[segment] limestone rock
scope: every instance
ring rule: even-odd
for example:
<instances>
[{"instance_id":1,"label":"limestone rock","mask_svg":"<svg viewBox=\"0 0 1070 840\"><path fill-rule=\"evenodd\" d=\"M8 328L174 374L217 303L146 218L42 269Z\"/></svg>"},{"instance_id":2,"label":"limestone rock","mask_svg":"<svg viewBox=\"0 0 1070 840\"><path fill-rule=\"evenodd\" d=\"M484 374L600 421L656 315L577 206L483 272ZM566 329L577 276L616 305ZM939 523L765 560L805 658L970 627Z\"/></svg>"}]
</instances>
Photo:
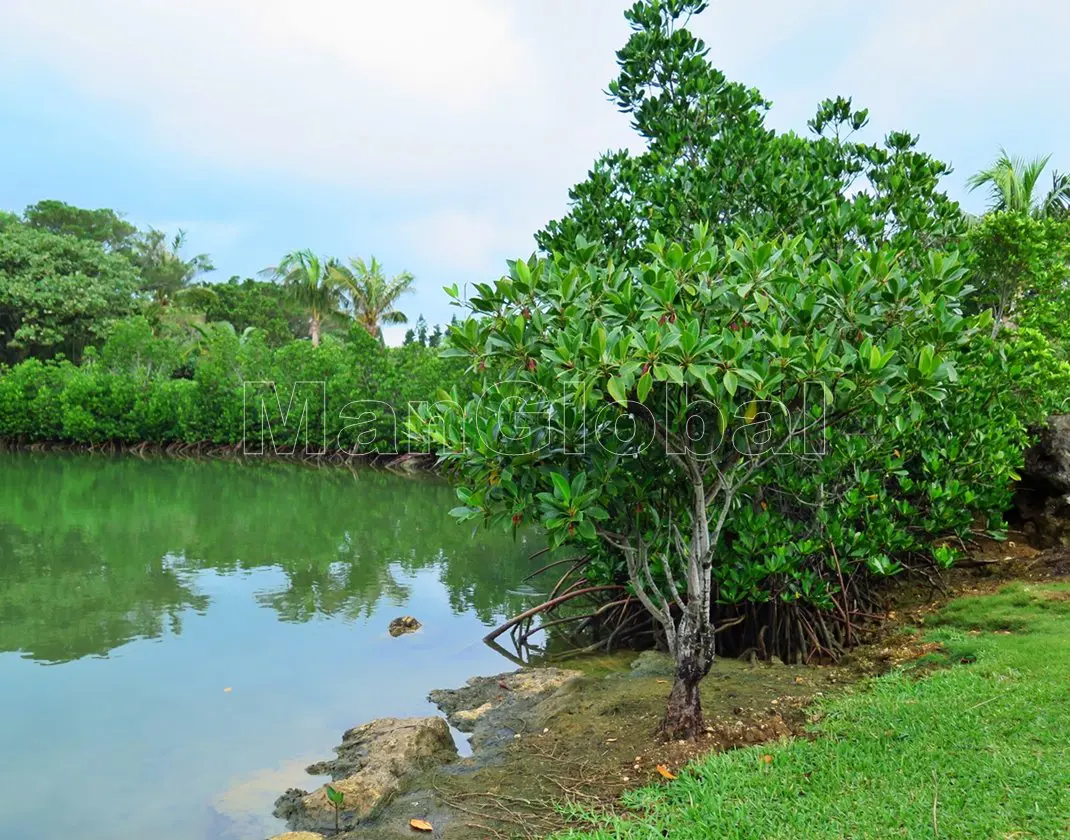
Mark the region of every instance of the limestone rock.
<instances>
[{"instance_id":1,"label":"limestone rock","mask_svg":"<svg viewBox=\"0 0 1070 840\"><path fill-rule=\"evenodd\" d=\"M403 616L394 619L389 623L388 631L392 637L396 637L419 630L422 625L418 620L411 616Z\"/></svg>"},{"instance_id":2,"label":"limestone rock","mask_svg":"<svg viewBox=\"0 0 1070 840\"><path fill-rule=\"evenodd\" d=\"M403 719L389 718L379 719L347 731L334 759L314 764L306 768L311 775L331 775L331 785L345 796L340 811L340 822L346 827L375 813L400 791L406 778L417 771L434 768L457 759L456 746L445 720L440 717ZM286 792L276 803L275 815L289 821L293 828L326 828L333 826L334 807L327 799L325 786L311 793L294 789Z\"/></svg>"},{"instance_id":3,"label":"limestone rock","mask_svg":"<svg viewBox=\"0 0 1070 840\"><path fill-rule=\"evenodd\" d=\"M514 735L529 731L536 721L534 710L541 703L559 691L566 690L568 685L583 674L578 671L548 667L525 669L489 677L476 677L469 679L466 685L458 689L434 690L428 698L445 713L450 723L462 732L471 733L470 740L474 750L492 749L512 742Z\"/></svg>"}]
</instances>

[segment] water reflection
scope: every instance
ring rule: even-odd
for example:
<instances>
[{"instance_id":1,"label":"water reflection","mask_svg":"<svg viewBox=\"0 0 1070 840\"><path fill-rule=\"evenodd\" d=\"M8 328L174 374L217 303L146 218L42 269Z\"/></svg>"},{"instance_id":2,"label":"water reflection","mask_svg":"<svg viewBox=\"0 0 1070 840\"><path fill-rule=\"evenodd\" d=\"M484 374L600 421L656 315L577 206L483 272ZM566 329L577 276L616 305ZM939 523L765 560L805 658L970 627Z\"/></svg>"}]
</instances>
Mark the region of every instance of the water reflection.
<instances>
[{"instance_id":1,"label":"water reflection","mask_svg":"<svg viewBox=\"0 0 1070 840\"><path fill-rule=\"evenodd\" d=\"M213 599L198 586L198 574L209 570L229 576L271 567L282 571L286 585L257 590L255 600L286 622L304 622L326 616L355 619L369 616L381 602L399 606L409 599L412 574L433 569L445 588L453 613L474 613L484 624L531 603L530 592L516 586L531 565L527 558L538 545L528 536L515 542L508 534L478 532L458 526L445 514L455 501L451 489L436 481L407 479L385 473L296 467L272 462L192 462L124 457L5 454L0 455L0 652L17 651L29 658L52 664L103 655L132 640L182 633L183 613L209 611Z\"/></svg>"}]
</instances>

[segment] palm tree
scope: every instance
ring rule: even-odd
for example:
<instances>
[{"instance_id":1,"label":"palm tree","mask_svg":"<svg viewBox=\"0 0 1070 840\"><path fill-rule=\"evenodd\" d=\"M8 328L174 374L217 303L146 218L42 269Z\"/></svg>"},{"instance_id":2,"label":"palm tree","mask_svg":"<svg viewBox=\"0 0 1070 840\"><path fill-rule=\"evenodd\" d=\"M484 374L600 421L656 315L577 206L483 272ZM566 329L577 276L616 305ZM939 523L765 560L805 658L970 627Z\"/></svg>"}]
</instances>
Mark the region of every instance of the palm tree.
<instances>
[{"instance_id":1,"label":"palm tree","mask_svg":"<svg viewBox=\"0 0 1070 840\"><path fill-rule=\"evenodd\" d=\"M1052 180L1052 189L1043 197L1038 190L1040 178L1050 159L1050 155L1028 161L1021 158L1011 158L1005 150L1001 149L1000 156L991 166L971 177L966 184L973 190L988 186L991 196L990 211L1009 211L1040 217L1066 212L1070 207L1070 176L1054 172Z\"/></svg>"},{"instance_id":2,"label":"palm tree","mask_svg":"<svg viewBox=\"0 0 1070 840\"><path fill-rule=\"evenodd\" d=\"M359 323L374 337L383 340L381 324L404 324L408 322L407 315L394 307L401 296L409 291L416 278L406 270L387 280L382 265L373 256L369 265L361 258L350 258L348 267L338 264L332 270L337 286L344 290L348 297L354 319Z\"/></svg>"},{"instance_id":3,"label":"palm tree","mask_svg":"<svg viewBox=\"0 0 1070 840\"><path fill-rule=\"evenodd\" d=\"M319 347L322 324L325 320L338 312L341 301L341 291L335 281L334 271L336 264L333 259L319 257L308 248L287 253L277 266L268 268L259 273L278 281L309 314L309 334L314 347Z\"/></svg>"},{"instance_id":4,"label":"palm tree","mask_svg":"<svg viewBox=\"0 0 1070 840\"><path fill-rule=\"evenodd\" d=\"M141 274L141 288L152 296L154 303L161 307L166 307L174 300L181 298L195 277L203 273L214 271L214 266L208 254L201 254L185 260L180 254L186 240L186 232L181 230L169 241L163 231L150 228L135 240L131 259Z\"/></svg>"}]
</instances>

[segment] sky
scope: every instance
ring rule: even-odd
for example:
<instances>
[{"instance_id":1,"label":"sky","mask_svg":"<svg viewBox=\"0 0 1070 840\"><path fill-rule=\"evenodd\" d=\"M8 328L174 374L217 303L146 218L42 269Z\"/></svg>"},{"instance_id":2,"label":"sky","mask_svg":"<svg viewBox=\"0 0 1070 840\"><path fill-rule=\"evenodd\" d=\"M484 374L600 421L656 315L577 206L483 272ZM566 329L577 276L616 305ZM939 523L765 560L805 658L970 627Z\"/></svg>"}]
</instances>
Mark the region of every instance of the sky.
<instances>
[{"instance_id":1,"label":"sky","mask_svg":"<svg viewBox=\"0 0 1070 840\"><path fill-rule=\"evenodd\" d=\"M448 321L452 311L441 286L491 280L503 273L507 259L531 254L534 232L567 210L567 193L602 151L636 145L625 115L618 113L603 92L616 73L615 52L630 35L620 0L69 0L0 0L0 209L15 211L44 198L118 210L137 225L187 231L189 253L210 252L218 269L209 279L251 276L297 247L343 257L376 255L390 274L406 269L417 275L416 290L400 307L414 319L421 312L431 323ZM983 209L984 195L965 191L966 177L991 162L1002 145L1015 155L1051 154L1054 168L1070 170L1070 64L1062 44L1070 22L1070 5L1049 0L899 0L883 4L843 0L714 0L690 28L710 45L710 60L731 78L758 87L773 104L768 125L801 131L821 100L843 94L872 112L868 140L900 128L921 136L920 148L956 168L943 186L970 210ZM392 328L387 340L399 341L403 328Z\"/></svg>"}]
</instances>

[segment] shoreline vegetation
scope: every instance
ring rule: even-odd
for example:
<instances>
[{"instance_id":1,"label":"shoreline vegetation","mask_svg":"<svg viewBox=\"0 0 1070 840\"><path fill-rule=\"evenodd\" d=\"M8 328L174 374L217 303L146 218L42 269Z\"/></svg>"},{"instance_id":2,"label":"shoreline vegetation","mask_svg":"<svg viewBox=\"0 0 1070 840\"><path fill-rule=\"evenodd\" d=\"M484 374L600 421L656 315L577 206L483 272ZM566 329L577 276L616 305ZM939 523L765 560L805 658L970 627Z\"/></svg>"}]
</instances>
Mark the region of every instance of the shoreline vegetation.
<instances>
[{"instance_id":1,"label":"shoreline vegetation","mask_svg":"<svg viewBox=\"0 0 1070 840\"><path fill-rule=\"evenodd\" d=\"M473 755L458 759L439 717L372 721L347 732L336 759L307 768L345 794L341 834L333 831L333 814L322 791L287 790L275 810L297 832L279 838L367 840L408 836L414 818L447 839L566 837L581 840L652 836L759 838L773 836L882 837L931 831L934 794L938 836L985 837L1019 831L1029 836L1055 836L1066 830L1070 793L1056 785L1033 789L1036 773L1060 774L1066 766L1059 734L1070 720L1070 697L1060 685L1070 664L1070 551L1036 551L1022 543L1008 556L993 542L980 551L974 568L952 573L937 601L922 578L897 591L897 599L849 656L837 664L799 666L721 659L703 684L708 724L696 741L665 741L652 737L661 699L674 670L671 658L653 651L590 658L565 665L472 678L463 688L432 692L430 698L451 725L471 740ZM887 784L904 794L888 800ZM911 784L926 796L907 796Z\"/></svg>"},{"instance_id":2,"label":"shoreline vegetation","mask_svg":"<svg viewBox=\"0 0 1070 840\"><path fill-rule=\"evenodd\" d=\"M92 455L128 455L138 457L165 457L179 459L264 460L301 465L381 469L403 474L419 473L438 474L437 457L426 453L355 453L338 450L307 454L265 452L261 453L248 453L242 444L226 444L173 442L169 444L143 443L130 444L112 441L90 444L56 441L0 439L0 452L56 452Z\"/></svg>"}]
</instances>

